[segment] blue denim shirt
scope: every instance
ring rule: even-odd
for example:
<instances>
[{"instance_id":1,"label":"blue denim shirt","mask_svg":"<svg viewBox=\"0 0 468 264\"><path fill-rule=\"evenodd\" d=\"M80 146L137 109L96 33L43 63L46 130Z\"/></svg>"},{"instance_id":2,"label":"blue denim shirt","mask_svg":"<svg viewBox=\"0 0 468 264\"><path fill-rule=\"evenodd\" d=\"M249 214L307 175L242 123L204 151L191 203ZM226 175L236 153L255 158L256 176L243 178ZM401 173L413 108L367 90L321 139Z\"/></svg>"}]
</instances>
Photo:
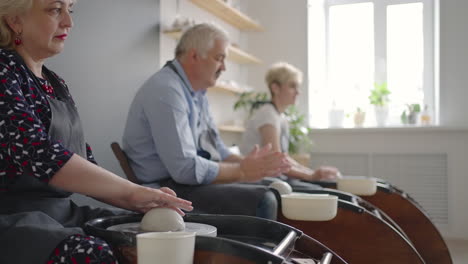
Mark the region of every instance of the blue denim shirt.
<instances>
[{"instance_id":1,"label":"blue denim shirt","mask_svg":"<svg viewBox=\"0 0 468 264\"><path fill-rule=\"evenodd\" d=\"M209 128L214 129L216 146L222 161L231 154L221 139L212 118L209 108L206 91L194 91L183 69L178 61L174 59L173 64L180 76L170 67L164 67L147 80L137 93L130 107L123 137L123 148L127 155L130 163L139 181L145 185L157 187L157 182L172 177L177 183L194 185L211 183L219 173L219 166L217 162L206 159L197 155L197 151L200 149L198 140L202 131Z\"/></svg>"}]
</instances>

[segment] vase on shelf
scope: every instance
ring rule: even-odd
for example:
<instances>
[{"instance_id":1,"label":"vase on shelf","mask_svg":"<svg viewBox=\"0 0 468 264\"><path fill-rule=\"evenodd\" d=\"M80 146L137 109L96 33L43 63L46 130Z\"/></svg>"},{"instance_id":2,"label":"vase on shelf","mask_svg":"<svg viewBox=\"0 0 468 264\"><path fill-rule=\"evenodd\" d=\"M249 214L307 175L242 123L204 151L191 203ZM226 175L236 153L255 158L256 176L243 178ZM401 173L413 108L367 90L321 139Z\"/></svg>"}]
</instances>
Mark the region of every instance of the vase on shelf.
<instances>
[{"instance_id":1,"label":"vase on shelf","mask_svg":"<svg viewBox=\"0 0 468 264\"><path fill-rule=\"evenodd\" d=\"M382 106L378 105L375 105L375 112L376 122L377 126L385 126L387 122L388 116L388 106L386 105Z\"/></svg>"},{"instance_id":2,"label":"vase on shelf","mask_svg":"<svg viewBox=\"0 0 468 264\"><path fill-rule=\"evenodd\" d=\"M338 128L343 127L344 115L345 117L344 110L342 109L331 109L329 112L329 127L332 128Z\"/></svg>"}]
</instances>

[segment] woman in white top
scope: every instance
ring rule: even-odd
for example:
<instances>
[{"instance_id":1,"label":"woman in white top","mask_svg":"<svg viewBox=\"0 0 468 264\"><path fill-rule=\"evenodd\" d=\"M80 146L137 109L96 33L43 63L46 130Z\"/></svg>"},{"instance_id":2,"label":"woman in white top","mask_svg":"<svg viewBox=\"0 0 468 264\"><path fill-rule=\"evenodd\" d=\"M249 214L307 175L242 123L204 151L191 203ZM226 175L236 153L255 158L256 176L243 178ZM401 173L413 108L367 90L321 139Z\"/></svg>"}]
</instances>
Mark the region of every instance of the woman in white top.
<instances>
[{"instance_id":1,"label":"woman in white top","mask_svg":"<svg viewBox=\"0 0 468 264\"><path fill-rule=\"evenodd\" d=\"M256 144L263 146L271 142L273 151L288 152L289 140L289 127L288 122L284 115L284 112L288 106L295 104L296 99L299 94L299 87L302 81L302 72L295 67L287 63L281 62L271 66L266 75L265 79L271 94L271 102L265 103L255 111L246 124L246 130L243 135L240 147L242 154L248 154L249 150ZM313 170L300 164L288 156L288 159L291 164L291 170L285 175L292 178L312 181L313 180L332 180L338 178L339 172L335 167L322 166L315 170Z\"/></svg>"}]
</instances>

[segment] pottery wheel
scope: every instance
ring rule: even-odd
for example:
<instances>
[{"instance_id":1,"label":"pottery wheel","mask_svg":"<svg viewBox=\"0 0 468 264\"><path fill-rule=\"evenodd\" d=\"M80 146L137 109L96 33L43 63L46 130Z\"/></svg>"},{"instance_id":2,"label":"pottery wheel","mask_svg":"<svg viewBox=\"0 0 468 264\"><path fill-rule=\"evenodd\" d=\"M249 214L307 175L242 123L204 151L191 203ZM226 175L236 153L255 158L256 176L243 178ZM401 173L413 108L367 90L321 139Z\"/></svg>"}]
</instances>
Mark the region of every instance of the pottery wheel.
<instances>
[{"instance_id":1,"label":"pottery wheel","mask_svg":"<svg viewBox=\"0 0 468 264\"><path fill-rule=\"evenodd\" d=\"M189 222L185 222L185 228L184 232L195 232L197 236L198 235L203 236L207 236L216 237L217 235L217 228L213 226L205 224ZM109 226L106 230L113 231L124 232L137 234L140 233L148 232L149 231L144 231L140 229L140 223L138 222L134 222L132 223L126 223L117 225Z\"/></svg>"}]
</instances>

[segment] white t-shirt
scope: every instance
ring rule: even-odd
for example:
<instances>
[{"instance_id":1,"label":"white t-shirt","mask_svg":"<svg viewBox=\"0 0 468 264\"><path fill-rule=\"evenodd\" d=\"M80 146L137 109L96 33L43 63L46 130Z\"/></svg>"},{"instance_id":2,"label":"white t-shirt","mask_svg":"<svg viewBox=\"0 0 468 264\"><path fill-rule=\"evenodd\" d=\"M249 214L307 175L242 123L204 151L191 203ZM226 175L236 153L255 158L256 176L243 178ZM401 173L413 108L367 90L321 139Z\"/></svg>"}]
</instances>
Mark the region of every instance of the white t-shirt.
<instances>
[{"instance_id":1,"label":"white t-shirt","mask_svg":"<svg viewBox=\"0 0 468 264\"><path fill-rule=\"evenodd\" d=\"M280 137L280 146L282 152L287 152L289 144L289 126L284 114L280 114L275 108L273 104L269 103L266 103L256 110L251 117L246 123L246 131L243 133L241 142L239 147L240 151L243 155L247 155L253 148L255 144L262 145L262 138L259 130L262 126L267 125L271 125L276 129L277 133Z\"/></svg>"}]
</instances>

